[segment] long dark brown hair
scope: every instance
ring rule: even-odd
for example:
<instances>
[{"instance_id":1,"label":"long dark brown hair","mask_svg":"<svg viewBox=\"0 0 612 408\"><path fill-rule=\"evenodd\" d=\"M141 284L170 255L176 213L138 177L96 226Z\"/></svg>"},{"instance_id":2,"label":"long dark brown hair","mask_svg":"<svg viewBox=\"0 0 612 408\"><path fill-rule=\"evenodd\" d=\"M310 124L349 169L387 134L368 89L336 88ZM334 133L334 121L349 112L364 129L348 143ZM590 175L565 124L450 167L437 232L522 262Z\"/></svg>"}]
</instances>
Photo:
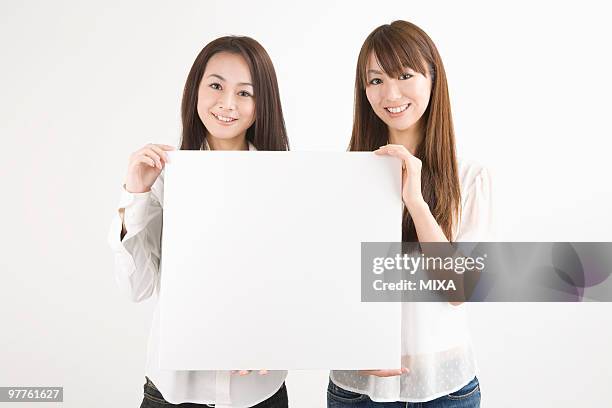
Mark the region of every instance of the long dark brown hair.
<instances>
[{"instance_id":1,"label":"long dark brown hair","mask_svg":"<svg viewBox=\"0 0 612 408\"><path fill-rule=\"evenodd\" d=\"M255 122L247 129L246 139L252 143L257 150L274 151L282 151L289 150L289 144L283 116L276 74L271 60L268 54L260 44L252 38L244 36L224 36L216 39L206 45L197 56L188 75L184 89L181 108L182 130L181 150L198 150L202 148L207 131L197 112L198 91L207 63L214 54L221 52L228 52L242 56L248 65L254 88L255 108Z\"/></svg>"},{"instance_id":2,"label":"long dark brown hair","mask_svg":"<svg viewBox=\"0 0 612 408\"><path fill-rule=\"evenodd\" d=\"M401 20L377 27L366 39L359 54L356 72L354 118L352 136L349 147L349 151L372 151L388 143L388 127L374 112L366 96L367 77L366 73L369 56L373 53L386 74L396 78L408 67L424 75L428 72L432 81L432 86L429 105L419 121L424 133L424 137L417 147L415 156L422 161L422 192L424 198L448 240L452 241L453 230L460 215L461 198L455 147L455 141L446 76L441 58L434 43L424 31L412 23ZM414 221L406 209L403 216L402 235L402 242L418 242Z\"/></svg>"}]
</instances>

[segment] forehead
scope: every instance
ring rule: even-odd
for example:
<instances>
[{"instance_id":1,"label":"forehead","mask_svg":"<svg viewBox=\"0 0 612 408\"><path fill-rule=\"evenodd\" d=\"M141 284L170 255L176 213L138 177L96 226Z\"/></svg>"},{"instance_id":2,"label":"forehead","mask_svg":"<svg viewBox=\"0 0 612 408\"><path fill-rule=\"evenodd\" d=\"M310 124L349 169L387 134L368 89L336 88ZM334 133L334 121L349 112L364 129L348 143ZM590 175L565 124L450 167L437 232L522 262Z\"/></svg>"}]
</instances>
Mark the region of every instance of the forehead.
<instances>
[{"instance_id":1,"label":"forehead","mask_svg":"<svg viewBox=\"0 0 612 408\"><path fill-rule=\"evenodd\" d=\"M389 64L391 68L399 72L394 73L394 72L389 73L381 64L374 51L369 53L365 69L366 76L374 75L375 74L368 71L373 70L380 72L384 75L393 75L401 73L402 70L407 70L416 73L420 71L411 67L407 64L403 64L399 61Z\"/></svg>"},{"instance_id":2,"label":"forehead","mask_svg":"<svg viewBox=\"0 0 612 408\"><path fill-rule=\"evenodd\" d=\"M241 55L227 52L218 52L209 59L205 68L204 77L214 74L221 76L228 82L243 83L251 83L251 74L247 62Z\"/></svg>"},{"instance_id":3,"label":"forehead","mask_svg":"<svg viewBox=\"0 0 612 408\"><path fill-rule=\"evenodd\" d=\"M374 52L371 52L368 57L367 65L366 67L366 71L372 70L376 70L381 72L385 72L384 71L379 62Z\"/></svg>"}]
</instances>

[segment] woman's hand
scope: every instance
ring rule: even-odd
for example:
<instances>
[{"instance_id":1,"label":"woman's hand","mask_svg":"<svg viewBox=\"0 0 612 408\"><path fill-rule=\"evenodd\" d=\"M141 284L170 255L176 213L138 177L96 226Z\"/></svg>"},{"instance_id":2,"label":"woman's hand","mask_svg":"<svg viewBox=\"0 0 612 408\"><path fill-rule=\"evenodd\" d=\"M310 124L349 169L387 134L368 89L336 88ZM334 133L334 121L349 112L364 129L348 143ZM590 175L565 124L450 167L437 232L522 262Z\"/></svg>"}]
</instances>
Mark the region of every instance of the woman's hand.
<instances>
[{"instance_id":1,"label":"woman's hand","mask_svg":"<svg viewBox=\"0 0 612 408\"><path fill-rule=\"evenodd\" d=\"M422 195L421 178L422 161L409 152L403 145L392 144L388 144L376 150L375 153L379 155L388 155L400 158L402 161L402 198L406 207L409 211L416 206L422 204L424 200Z\"/></svg>"},{"instance_id":2,"label":"woman's hand","mask_svg":"<svg viewBox=\"0 0 612 408\"><path fill-rule=\"evenodd\" d=\"M374 370L358 370L359 374L364 375L371 375L379 377L387 377L396 376L408 373L410 369L403 367L400 369Z\"/></svg>"},{"instance_id":3,"label":"woman's hand","mask_svg":"<svg viewBox=\"0 0 612 408\"><path fill-rule=\"evenodd\" d=\"M147 144L147 145L133 153L130 156L125 186L126 190L133 193L140 193L149 191L157 178L168 161L167 151L176 149L172 146L161 144Z\"/></svg>"}]
</instances>

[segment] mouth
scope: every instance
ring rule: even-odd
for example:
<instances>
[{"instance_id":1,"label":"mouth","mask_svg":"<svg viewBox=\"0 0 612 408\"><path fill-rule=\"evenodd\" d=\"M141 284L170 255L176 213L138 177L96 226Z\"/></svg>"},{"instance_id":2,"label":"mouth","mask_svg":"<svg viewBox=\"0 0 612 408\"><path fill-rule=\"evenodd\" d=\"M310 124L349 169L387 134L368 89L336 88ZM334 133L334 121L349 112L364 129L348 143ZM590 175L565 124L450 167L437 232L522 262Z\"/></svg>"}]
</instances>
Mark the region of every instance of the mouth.
<instances>
[{"instance_id":1,"label":"mouth","mask_svg":"<svg viewBox=\"0 0 612 408\"><path fill-rule=\"evenodd\" d=\"M384 109L389 113L393 115L401 114L403 112L408 109L408 108L411 104L412 103L408 103L406 104L394 107L385 107Z\"/></svg>"},{"instance_id":2,"label":"mouth","mask_svg":"<svg viewBox=\"0 0 612 408\"><path fill-rule=\"evenodd\" d=\"M212 112L210 113L219 121L225 123L230 123L234 122L239 119L231 117L216 114Z\"/></svg>"}]
</instances>

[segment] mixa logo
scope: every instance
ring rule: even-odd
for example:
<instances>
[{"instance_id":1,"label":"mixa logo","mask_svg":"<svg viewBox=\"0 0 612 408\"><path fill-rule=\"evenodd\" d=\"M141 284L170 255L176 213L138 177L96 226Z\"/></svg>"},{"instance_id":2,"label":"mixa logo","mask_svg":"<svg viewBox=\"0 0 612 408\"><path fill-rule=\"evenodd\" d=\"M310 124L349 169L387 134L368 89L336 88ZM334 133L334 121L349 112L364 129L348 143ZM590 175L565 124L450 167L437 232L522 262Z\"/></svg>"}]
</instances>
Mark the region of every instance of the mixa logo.
<instances>
[{"instance_id":1,"label":"mixa logo","mask_svg":"<svg viewBox=\"0 0 612 408\"><path fill-rule=\"evenodd\" d=\"M450 290L456 290L455 284L453 280L430 280L426 281L420 280L420 290L434 290L432 291L441 290L447 291Z\"/></svg>"}]
</instances>

